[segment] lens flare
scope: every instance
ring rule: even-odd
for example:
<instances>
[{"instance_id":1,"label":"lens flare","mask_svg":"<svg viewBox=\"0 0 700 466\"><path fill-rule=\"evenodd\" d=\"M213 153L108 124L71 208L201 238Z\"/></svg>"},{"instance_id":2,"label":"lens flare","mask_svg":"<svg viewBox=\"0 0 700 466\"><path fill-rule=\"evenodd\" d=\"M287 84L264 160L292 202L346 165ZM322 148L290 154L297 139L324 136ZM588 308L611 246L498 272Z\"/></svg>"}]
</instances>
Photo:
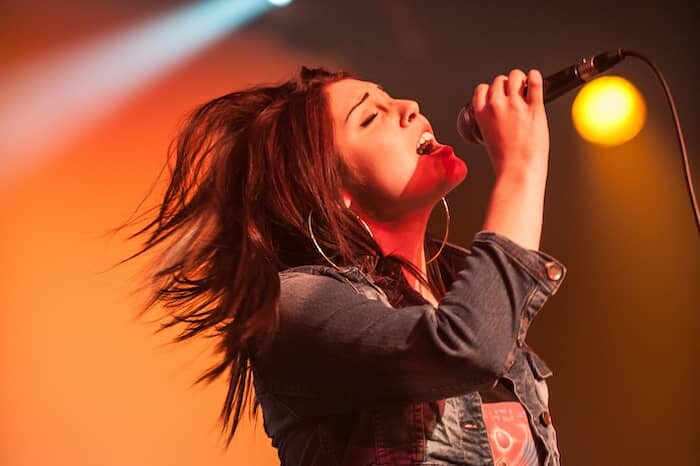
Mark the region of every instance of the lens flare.
<instances>
[{"instance_id":1,"label":"lens flare","mask_svg":"<svg viewBox=\"0 0 700 466\"><path fill-rule=\"evenodd\" d=\"M614 146L622 144L634 138L643 127L646 119L646 104L641 94L631 82L619 76L603 76L592 81L584 86L579 92L574 100L572 107L572 117L574 125L581 137L590 142L604 146Z\"/></svg>"}]
</instances>

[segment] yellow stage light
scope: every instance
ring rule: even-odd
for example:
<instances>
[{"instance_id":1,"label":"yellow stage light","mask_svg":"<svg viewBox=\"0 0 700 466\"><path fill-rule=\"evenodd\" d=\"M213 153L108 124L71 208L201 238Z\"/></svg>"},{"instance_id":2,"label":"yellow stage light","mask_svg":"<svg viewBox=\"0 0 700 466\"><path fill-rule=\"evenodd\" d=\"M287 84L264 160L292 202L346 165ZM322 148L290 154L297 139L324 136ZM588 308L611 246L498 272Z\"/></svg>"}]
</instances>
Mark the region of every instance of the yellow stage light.
<instances>
[{"instance_id":1,"label":"yellow stage light","mask_svg":"<svg viewBox=\"0 0 700 466\"><path fill-rule=\"evenodd\" d=\"M605 146L612 146L619 145L632 139L643 128L646 118L646 107L643 97L633 84L626 79L616 76L603 76L588 83L581 89L574 100L572 107L572 117L574 125L581 136L588 141Z\"/></svg>"}]
</instances>

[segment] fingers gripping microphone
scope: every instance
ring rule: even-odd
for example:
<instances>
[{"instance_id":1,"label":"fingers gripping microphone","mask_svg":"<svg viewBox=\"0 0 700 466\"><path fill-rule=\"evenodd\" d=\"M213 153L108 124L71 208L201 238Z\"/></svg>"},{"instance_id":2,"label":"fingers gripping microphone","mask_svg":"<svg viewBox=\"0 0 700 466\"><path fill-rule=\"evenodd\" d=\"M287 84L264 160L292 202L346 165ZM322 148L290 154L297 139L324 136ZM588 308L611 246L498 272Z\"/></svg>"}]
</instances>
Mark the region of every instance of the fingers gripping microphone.
<instances>
[{"instance_id":1,"label":"fingers gripping microphone","mask_svg":"<svg viewBox=\"0 0 700 466\"><path fill-rule=\"evenodd\" d=\"M623 49L619 48L614 51L605 52L591 57L585 58L580 62L543 79L543 98L546 103L578 87L599 74L609 69L621 61L625 56ZM471 103L460 109L457 120L457 131L465 142L483 144L484 141L474 116L474 110ZM527 92L527 84L526 83L525 96Z\"/></svg>"}]
</instances>

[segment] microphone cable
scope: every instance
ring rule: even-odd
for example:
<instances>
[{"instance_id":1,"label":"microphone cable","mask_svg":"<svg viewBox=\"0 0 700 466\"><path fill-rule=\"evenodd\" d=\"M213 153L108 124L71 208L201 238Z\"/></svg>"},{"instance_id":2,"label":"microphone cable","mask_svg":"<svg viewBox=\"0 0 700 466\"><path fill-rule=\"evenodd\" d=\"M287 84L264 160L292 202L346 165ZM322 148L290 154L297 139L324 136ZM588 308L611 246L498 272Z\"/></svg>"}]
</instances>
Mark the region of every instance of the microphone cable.
<instances>
[{"instance_id":1,"label":"microphone cable","mask_svg":"<svg viewBox=\"0 0 700 466\"><path fill-rule=\"evenodd\" d=\"M681 125L670 89L663 75L656 65L649 59L645 56L635 51L622 49L622 52L625 57L629 56L639 59L651 67L659 80L664 90L666 98L672 113L678 142L680 147L688 193L690 198L699 236L700 234L700 215L691 177L689 164L686 147Z\"/></svg>"}]
</instances>

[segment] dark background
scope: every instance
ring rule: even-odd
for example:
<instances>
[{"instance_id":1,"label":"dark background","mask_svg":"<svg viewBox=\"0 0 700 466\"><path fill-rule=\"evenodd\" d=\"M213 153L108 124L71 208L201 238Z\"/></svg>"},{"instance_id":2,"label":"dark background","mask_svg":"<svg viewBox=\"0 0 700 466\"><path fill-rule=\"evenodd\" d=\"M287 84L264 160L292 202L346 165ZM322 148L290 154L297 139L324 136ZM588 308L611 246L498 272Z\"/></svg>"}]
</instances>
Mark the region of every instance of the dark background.
<instances>
[{"instance_id":1,"label":"dark background","mask_svg":"<svg viewBox=\"0 0 700 466\"><path fill-rule=\"evenodd\" d=\"M636 139L616 148L593 147L578 137L569 118L574 91L547 106L551 135L550 169L541 249L562 261L568 268L567 279L534 320L527 339L555 372L550 380L551 404L564 465L685 465L697 462L698 401L700 282L700 244L684 182L682 164L669 109L650 67L630 57L611 71L632 81L645 96L648 107L647 125ZM463 145L453 129L459 105L471 98L473 87L513 68L539 68L545 76L576 62L579 58L621 47L644 53L662 70L672 90L684 128L695 180L700 178L698 154L697 14L690 2L574 2L370 1L334 2L309 0L296 2L255 22L251 28L282 37L293 46L330 53L366 79L378 81L394 95L417 98L441 140L453 145L470 166L467 180L448 197L454 212L450 240L466 245L481 225L493 177L484 148ZM443 230L443 214L435 212L430 229L439 235Z\"/></svg>"}]
</instances>

